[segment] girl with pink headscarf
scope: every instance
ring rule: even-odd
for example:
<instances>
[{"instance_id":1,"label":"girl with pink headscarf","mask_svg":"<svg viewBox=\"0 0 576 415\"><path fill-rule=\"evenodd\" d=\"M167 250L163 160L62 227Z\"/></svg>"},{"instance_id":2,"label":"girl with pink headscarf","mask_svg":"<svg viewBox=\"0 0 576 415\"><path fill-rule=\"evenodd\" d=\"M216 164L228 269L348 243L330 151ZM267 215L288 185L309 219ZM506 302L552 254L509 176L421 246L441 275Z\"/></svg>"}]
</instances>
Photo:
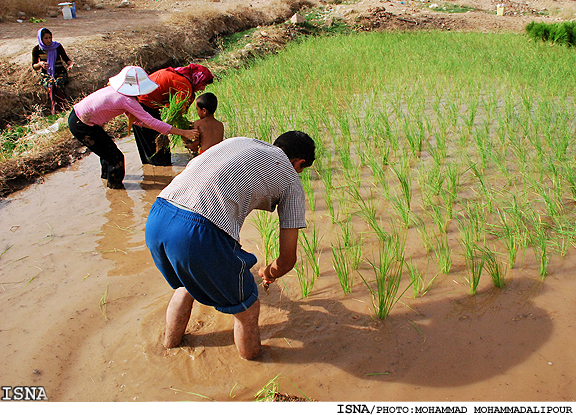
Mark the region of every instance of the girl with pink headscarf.
<instances>
[{"instance_id":1,"label":"girl with pink headscarf","mask_svg":"<svg viewBox=\"0 0 576 415\"><path fill-rule=\"evenodd\" d=\"M176 95L180 101L186 100L183 111L187 111L189 106L194 102L196 92L203 91L207 85L213 82L214 77L208 68L197 64L191 64L187 66L174 68L170 67L159 70L149 75L151 80L160 86L149 94L139 96L138 100L146 112L159 120L161 119L160 112L161 108L169 105L170 95ZM141 160L143 164L162 165L171 165L171 156L169 146L157 146L156 141L159 132L147 128L134 125L133 130Z\"/></svg>"},{"instance_id":2,"label":"girl with pink headscarf","mask_svg":"<svg viewBox=\"0 0 576 415\"><path fill-rule=\"evenodd\" d=\"M67 55L62 45L52 40L52 34L48 28L40 28L37 33L38 44L33 48L32 55L32 68L40 72L43 84L49 94L51 103L51 113L55 114L64 110L67 103L67 99L64 88L68 81L67 71L72 67L74 63Z\"/></svg>"}]
</instances>

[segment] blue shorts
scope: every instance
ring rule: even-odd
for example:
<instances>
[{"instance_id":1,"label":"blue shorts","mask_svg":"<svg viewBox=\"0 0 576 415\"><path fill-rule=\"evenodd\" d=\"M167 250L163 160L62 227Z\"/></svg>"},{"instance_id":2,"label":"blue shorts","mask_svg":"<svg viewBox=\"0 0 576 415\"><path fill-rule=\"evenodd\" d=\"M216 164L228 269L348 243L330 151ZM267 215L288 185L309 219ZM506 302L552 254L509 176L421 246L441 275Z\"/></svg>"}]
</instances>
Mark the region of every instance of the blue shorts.
<instances>
[{"instance_id":1,"label":"blue shorts","mask_svg":"<svg viewBox=\"0 0 576 415\"><path fill-rule=\"evenodd\" d=\"M161 198L157 198L151 209L146 225L145 233L146 243L158 268L173 289L185 287L195 300L206 305L215 307L218 311L229 314L235 314L246 310L258 300L258 289L250 270L257 262L256 256L242 250L240 244L225 232L201 215L178 207Z\"/></svg>"}]
</instances>

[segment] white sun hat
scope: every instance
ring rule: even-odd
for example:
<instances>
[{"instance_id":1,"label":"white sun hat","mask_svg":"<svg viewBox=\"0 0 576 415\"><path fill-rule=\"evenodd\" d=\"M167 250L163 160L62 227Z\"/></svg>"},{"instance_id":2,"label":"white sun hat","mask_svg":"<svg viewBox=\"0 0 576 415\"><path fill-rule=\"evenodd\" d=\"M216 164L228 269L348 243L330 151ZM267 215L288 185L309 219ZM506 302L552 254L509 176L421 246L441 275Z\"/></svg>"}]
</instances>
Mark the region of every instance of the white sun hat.
<instances>
[{"instance_id":1,"label":"white sun hat","mask_svg":"<svg viewBox=\"0 0 576 415\"><path fill-rule=\"evenodd\" d=\"M152 81L141 67L137 66L125 66L118 75L109 78L109 82L113 89L120 93L130 96L135 96L147 94L158 88L158 84Z\"/></svg>"}]
</instances>

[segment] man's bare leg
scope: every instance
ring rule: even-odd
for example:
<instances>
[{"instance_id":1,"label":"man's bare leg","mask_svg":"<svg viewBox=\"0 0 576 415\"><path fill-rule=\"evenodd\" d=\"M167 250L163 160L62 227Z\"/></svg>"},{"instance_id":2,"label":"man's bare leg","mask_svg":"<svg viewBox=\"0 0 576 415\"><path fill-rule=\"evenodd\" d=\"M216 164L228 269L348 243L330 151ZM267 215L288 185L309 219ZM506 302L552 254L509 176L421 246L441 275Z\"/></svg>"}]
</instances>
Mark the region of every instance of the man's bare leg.
<instances>
[{"instance_id":1,"label":"man's bare leg","mask_svg":"<svg viewBox=\"0 0 576 415\"><path fill-rule=\"evenodd\" d=\"M260 307L260 303L258 299L249 309L234 315L234 340L239 353L242 358L249 360L257 358L261 353L261 343L258 322Z\"/></svg>"},{"instance_id":2,"label":"man's bare leg","mask_svg":"<svg viewBox=\"0 0 576 415\"><path fill-rule=\"evenodd\" d=\"M194 300L193 298L184 287L176 289L168 306L166 314L166 324L164 345L167 348L177 347L180 343L184 334L189 321Z\"/></svg>"}]
</instances>

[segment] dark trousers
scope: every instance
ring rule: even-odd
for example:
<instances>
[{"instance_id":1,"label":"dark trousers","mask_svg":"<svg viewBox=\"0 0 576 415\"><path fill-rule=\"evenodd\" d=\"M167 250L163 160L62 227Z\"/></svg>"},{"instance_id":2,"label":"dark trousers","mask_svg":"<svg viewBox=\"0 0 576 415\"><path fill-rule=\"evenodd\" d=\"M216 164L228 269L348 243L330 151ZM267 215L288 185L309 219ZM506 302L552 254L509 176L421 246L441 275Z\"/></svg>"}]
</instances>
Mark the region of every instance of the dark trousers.
<instances>
[{"instance_id":1,"label":"dark trousers","mask_svg":"<svg viewBox=\"0 0 576 415\"><path fill-rule=\"evenodd\" d=\"M157 131L144 127L133 125L133 130L135 139L141 160L142 164L149 164L161 166L167 166L171 165L171 156L169 147L163 147L157 150L156 139L159 134ZM157 109L150 108L142 104L143 109L156 119L161 120L160 111Z\"/></svg>"},{"instance_id":2,"label":"dark trousers","mask_svg":"<svg viewBox=\"0 0 576 415\"><path fill-rule=\"evenodd\" d=\"M83 123L77 116L73 108L68 119L69 128L74 137L100 157L101 167L101 178L106 179L108 187L115 188L122 187L122 181L125 175L125 170L124 155L118 148L112 139L100 125L90 126Z\"/></svg>"}]
</instances>

